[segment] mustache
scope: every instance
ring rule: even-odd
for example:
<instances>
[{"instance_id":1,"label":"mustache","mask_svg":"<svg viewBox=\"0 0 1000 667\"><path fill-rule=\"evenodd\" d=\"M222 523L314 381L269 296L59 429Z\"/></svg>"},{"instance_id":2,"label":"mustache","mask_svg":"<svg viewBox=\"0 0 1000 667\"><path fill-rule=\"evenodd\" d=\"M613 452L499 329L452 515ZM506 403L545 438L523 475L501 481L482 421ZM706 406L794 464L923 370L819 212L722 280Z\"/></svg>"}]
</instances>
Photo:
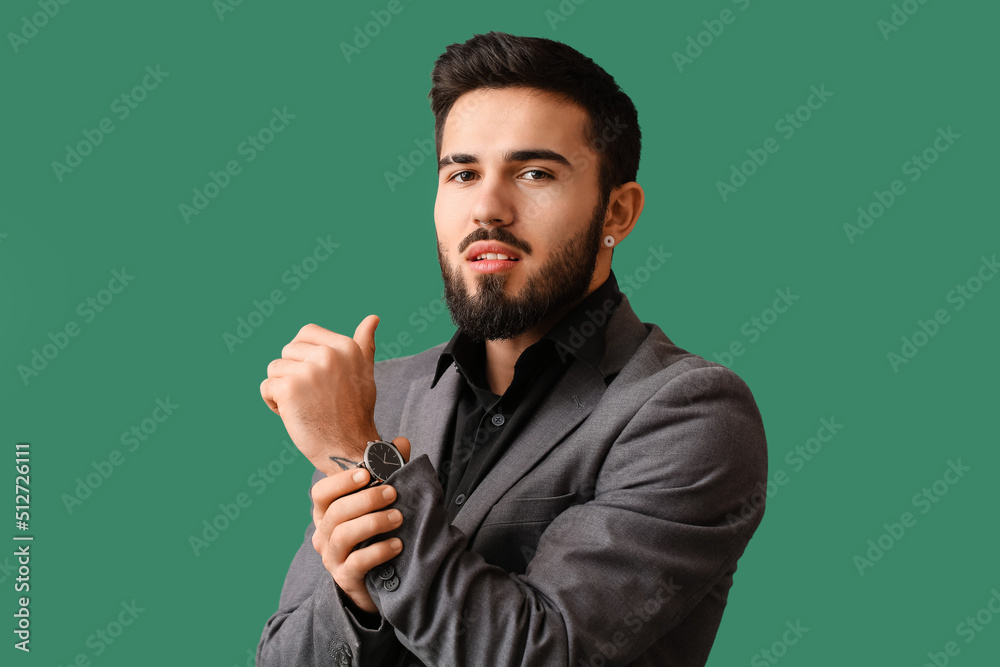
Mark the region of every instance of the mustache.
<instances>
[{"instance_id":1,"label":"mustache","mask_svg":"<svg viewBox=\"0 0 1000 667\"><path fill-rule=\"evenodd\" d=\"M532 253L530 244L528 244L515 237L503 228L498 228L494 230L490 230L483 228L476 230L463 240L459 247L459 253L464 254L466 250L471 244L481 241L493 241L504 244L528 254Z\"/></svg>"}]
</instances>

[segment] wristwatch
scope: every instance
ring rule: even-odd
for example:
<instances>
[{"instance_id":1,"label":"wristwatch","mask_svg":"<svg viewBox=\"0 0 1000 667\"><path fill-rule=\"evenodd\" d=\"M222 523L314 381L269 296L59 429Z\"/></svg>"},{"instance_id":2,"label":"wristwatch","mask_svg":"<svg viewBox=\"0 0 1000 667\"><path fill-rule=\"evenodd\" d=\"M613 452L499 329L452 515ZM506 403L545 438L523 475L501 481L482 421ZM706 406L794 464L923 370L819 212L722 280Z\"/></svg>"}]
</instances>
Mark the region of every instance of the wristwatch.
<instances>
[{"instance_id":1,"label":"wristwatch","mask_svg":"<svg viewBox=\"0 0 1000 667\"><path fill-rule=\"evenodd\" d=\"M367 469L371 476L371 481L363 488L369 488L383 483L394 472L404 466L404 460L400 452L392 443L382 440L368 441L361 461L357 465L357 467Z\"/></svg>"}]
</instances>

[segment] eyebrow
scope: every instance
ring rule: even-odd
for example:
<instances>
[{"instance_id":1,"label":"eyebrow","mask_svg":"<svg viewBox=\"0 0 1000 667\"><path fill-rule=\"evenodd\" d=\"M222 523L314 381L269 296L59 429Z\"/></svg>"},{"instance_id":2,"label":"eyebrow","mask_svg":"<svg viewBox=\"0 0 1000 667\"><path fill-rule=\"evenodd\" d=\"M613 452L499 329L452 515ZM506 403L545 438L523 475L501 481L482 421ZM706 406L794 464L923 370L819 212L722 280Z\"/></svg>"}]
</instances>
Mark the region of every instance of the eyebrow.
<instances>
[{"instance_id":1,"label":"eyebrow","mask_svg":"<svg viewBox=\"0 0 1000 667\"><path fill-rule=\"evenodd\" d=\"M555 162L563 165L573 171L572 166L567 158L557 152L547 149L534 148L532 149L508 150L501 155L503 162L508 163L542 160ZM455 164L477 164L479 160L477 155L466 153L456 153L443 157L438 163L438 172L448 165Z\"/></svg>"}]
</instances>

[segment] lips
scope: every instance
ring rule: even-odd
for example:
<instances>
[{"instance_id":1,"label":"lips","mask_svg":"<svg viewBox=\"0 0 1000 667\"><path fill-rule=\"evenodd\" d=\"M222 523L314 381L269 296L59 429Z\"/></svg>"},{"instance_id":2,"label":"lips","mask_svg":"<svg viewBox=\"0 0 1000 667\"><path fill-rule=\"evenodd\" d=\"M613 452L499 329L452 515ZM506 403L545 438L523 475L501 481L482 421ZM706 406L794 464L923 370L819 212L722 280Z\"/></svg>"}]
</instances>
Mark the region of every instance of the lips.
<instances>
[{"instance_id":1,"label":"lips","mask_svg":"<svg viewBox=\"0 0 1000 667\"><path fill-rule=\"evenodd\" d=\"M505 271L512 269L518 265L520 261L508 260L485 259L478 261L470 261L470 270L474 272L485 273L491 273Z\"/></svg>"},{"instance_id":2,"label":"lips","mask_svg":"<svg viewBox=\"0 0 1000 667\"><path fill-rule=\"evenodd\" d=\"M520 260L520 253L517 251L503 244L495 242L476 242L468 250L466 254L466 259L471 262L482 261L499 261L494 258L491 260L487 258L480 260L476 260L480 255L491 254L500 254L504 255L509 259L500 261L516 261Z\"/></svg>"},{"instance_id":3,"label":"lips","mask_svg":"<svg viewBox=\"0 0 1000 667\"><path fill-rule=\"evenodd\" d=\"M503 253L485 253L485 256L480 258L473 258L469 260L473 262L494 261L520 261L519 259L511 257L506 257ZM501 255L504 255L502 258Z\"/></svg>"}]
</instances>

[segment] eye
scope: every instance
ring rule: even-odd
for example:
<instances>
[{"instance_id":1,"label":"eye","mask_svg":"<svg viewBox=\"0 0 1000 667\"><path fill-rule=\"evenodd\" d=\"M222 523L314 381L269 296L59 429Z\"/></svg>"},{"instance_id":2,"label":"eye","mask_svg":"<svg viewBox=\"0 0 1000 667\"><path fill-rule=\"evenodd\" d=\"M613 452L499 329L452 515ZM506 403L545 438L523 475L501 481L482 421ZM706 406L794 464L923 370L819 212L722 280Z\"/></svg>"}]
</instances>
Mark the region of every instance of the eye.
<instances>
[{"instance_id":1,"label":"eye","mask_svg":"<svg viewBox=\"0 0 1000 667\"><path fill-rule=\"evenodd\" d=\"M447 180L449 181L457 179L457 182L462 183L468 182L468 181L458 177L464 174L473 174L473 172L466 170L455 173Z\"/></svg>"},{"instance_id":2,"label":"eye","mask_svg":"<svg viewBox=\"0 0 1000 667\"><path fill-rule=\"evenodd\" d=\"M552 175L542 170L535 169L525 172L525 174L540 174L541 176L537 178L531 178L527 180L536 180L553 179Z\"/></svg>"}]
</instances>

